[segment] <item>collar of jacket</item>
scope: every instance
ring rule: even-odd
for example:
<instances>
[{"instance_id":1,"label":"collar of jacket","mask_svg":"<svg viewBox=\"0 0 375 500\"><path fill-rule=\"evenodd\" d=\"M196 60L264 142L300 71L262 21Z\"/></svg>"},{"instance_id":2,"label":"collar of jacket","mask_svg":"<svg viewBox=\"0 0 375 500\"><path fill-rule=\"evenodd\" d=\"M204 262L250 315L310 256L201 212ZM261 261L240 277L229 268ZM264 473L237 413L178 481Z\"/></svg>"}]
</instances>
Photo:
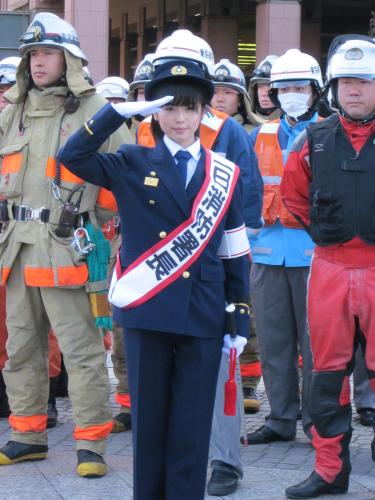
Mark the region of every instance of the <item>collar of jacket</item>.
<instances>
[{"instance_id":1,"label":"collar of jacket","mask_svg":"<svg viewBox=\"0 0 375 500\"><path fill-rule=\"evenodd\" d=\"M66 66L66 74L65 74L67 85L71 93L77 97L94 94L96 93L95 87L94 87L88 82L86 73L83 70L82 62L80 58L75 57L67 51L64 51ZM25 96L28 92L28 65L27 56L21 60L21 61L18 67L16 77L16 84L9 89L3 96L11 103L19 103L24 101Z\"/></svg>"}]
</instances>

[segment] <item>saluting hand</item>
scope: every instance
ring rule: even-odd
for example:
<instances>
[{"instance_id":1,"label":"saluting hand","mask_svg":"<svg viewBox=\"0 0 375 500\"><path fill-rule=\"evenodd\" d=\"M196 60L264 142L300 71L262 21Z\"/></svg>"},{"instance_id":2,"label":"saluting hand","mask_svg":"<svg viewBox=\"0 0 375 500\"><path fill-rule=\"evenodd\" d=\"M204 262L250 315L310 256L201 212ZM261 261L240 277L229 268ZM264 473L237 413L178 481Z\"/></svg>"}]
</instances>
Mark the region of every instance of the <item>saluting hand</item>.
<instances>
[{"instance_id":1,"label":"saluting hand","mask_svg":"<svg viewBox=\"0 0 375 500\"><path fill-rule=\"evenodd\" d=\"M128 118L134 115L140 115L146 116L155 113L160 112L162 106L170 102L174 99L174 96L165 96L165 97L152 101L126 102L116 103L112 103L112 107L122 116L125 118Z\"/></svg>"}]
</instances>

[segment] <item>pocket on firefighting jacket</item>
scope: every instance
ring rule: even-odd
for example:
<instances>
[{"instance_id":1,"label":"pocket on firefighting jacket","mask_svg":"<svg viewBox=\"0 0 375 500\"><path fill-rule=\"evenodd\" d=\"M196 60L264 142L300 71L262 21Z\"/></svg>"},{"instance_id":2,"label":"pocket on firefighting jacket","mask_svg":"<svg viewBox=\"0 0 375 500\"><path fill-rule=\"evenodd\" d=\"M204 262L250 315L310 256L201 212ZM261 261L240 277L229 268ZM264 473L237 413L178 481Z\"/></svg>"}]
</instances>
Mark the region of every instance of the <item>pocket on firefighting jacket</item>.
<instances>
[{"instance_id":1,"label":"pocket on firefighting jacket","mask_svg":"<svg viewBox=\"0 0 375 500\"><path fill-rule=\"evenodd\" d=\"M200 277L202 281L222 282L225 281L225 274L224 267L222 266L216 265L202 264L201 266L200 273Z\"/></svg>"},{"instance_id":2,"label":"pocket on firefighting jacket","mask_svg":"<svg viewBox=\"0 0 375 500\"><path fill-rule=\"evenodd\" d=\"M0 195L4 196L8 198L16 197L22 194L22 180L24 171L28 156L28 145L17 144L15 145L9 145L3 146L0 150L0 163L1 161L0 170L1 173L0 178Z\"/></svg>"},{"instance_id":3,"label":"pocket on firefighting jacket","mask_svg":"<svg viewBox=\"0 0 375 500\"><path fill-rule=\"evenodd\" d=\"M279 186L274 186L268 185L264 187L263 204L263 210L262 215L266 226L271 225L275 223L279 214L279 201L280 203L279 194Z\"/></svg>"},{"instance_id":4,"label":"pocket on firefighting jacket","mask_svg":"<svg viewBox=\"0 0 375 500\"><path fill-rule=\"evenodd\" d=\"M63 260L64 266L75 265L73 266L81 265L86 263L86 256L80 254L75 250L74 250L72 245L73 237L65 238L58 237L51 228L48 228L49 233L51 238L51 243L52 251L55 256L56 261L58 261L60 266L62 264L59 262Z\"/></svg>"}]
</instances>

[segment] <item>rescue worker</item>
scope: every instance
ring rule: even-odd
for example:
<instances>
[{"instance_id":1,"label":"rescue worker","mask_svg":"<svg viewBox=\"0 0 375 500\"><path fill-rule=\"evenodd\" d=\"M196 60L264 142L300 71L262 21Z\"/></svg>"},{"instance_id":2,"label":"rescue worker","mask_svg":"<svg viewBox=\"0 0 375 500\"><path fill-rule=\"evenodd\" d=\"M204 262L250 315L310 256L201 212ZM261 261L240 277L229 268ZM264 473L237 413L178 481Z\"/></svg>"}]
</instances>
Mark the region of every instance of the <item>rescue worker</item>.
<instances>
[{"instance_id":1,"label":"rescue worker","mask_svg":"<svg viewBox=\"0 0 375 500\"><path fill-rule=\"evenodd\" d=\"M356 345L359 341L365 349L366 366L372 388L375 389L374 333L375 235L372 217L372 203L375 195L373 161L375 138L375 41L365 35L342 35L334 39L329 49L327 79L334 103L339 111L322 122L310 126L295 144L288 160L281 187L283 201L298 221L304 225L316 244L310 274L308 294L308 317L314 363L309 396L309 403L313 425L312 431L316 457L314 471L306 480L285 490L288 498L309 498L327 494L342 494L348 490L351 469L349 447L352 432L349 378ZM355 324L362 333L357 338ZM373 460L375 455L373 442Z\"/></svg>"},{"instance_id":2,"label":"rescue worker","mask_svg":"<svg viewBox=\"0 0 375 500\"><path fill-rule=\"evenodd\" d=\"M118 204L125 244L121 250L109 295L115 306L115 318L124 328L132 408L134 455L134 500L164 499L169 500L204 500L209 439L216 384L225 330L225 303L245 304L236 306L237 336L233 341L225 334L224 348L243 348L249 328L249 315L239 313L245 309L249 291L248 286L249 247L243 222L240 184L235 188L229 173L223 178L223 169L234 168L238 179L240 169L221 156L202 148L196 134L206 106L212 97L213 86L198 63L180 58L170 60L157 66L153 78L145 87L145 100L158 99L152 102L108 105L71 138L59 155L60 160L76 174L114 191ZM117 155L99 154L95 152L105 138L128 117L138 112L153 113L153 126L158 140L154 148L135 146L122 147ZM238 240L236 245L232 235L236 227ZM233 192L231 203L224 194ZM228 207L227 215L223 214L224 206Z\"/></svg>"},{"instance_id":3,"label":"rescue worker","mask_svg":"<svg viewBox=\"0 0 375 500\"><path fill-rule=\"evenodd\" d=\"M271 54L265 57L253 71L250 81L248 93L250 99L251 107L249 113L249 120L257 126L261 125L265 122L279 118L280 114L280 110L271 100L269 96L271 69L273 64L279 57Z\"/></svg>"},{"instance_id":4,"label":"rescue worker","mask_svg":"<svg viewBox=\"0 0 375 500\"><path fill-rule=\"evenodd\" d=\"M58 340L69 376L69 393L74 410L76 448L78 461L77 474L86 477L104 476L107 469L104 461L105 443L112 427L112 419L108 404L109 387L102 340L96 327L85 286L89 286L86 259L76 235L75 248L71 245L75 229L89 221L98 224L113 216L116 206L110 193L84 182L69 172L56 158L57 151L66 141L71 133L106 102L87 81L82 67L88 63L80 47L76 31L69 23L53 14L44 12L36 15L22 39L20 50L22 60L17 71L17 83L4 95L11 104L0 115L1 147L0 207L2 227L0 238L0 261L2 282L6 284L8 341L7 348L8 360L3 371L11 410L9 421L12 430L9 442L0 448L0 466L27 460L39 460L47 458L48 336L50 324ZM118 131L103 146L103 151L116 150L122 143L132 141L126 128ZM95 305L95 294L89 297Z\"/></svg>"},{"instance_id":5,"label":"rescue worker","mask_svg":"<svg viewBox=\"0 0 375 500\"><path fill-rule=\"evenodd\" d=\"M214 67L214 71L213 80L215 88L214 96L211 102L212 107L233 117L237 121L249 132L253 127L249 119L249 115L251 108L250 98L246 89L246 84L245 77L241 69L227 59L221 59Z\"/></svg>"},{"instance_id":6,"label":"rescue worker","mask_svg":"<svg viewBox=\"0 0 375 500\"><path fill-rule=\"evenodd\" d=\"M264 183L264 196L263 211L264 227L257 233L249 234L252 252L251 287L257 334L259 340L263 379L270 406L270 413L266 418L265 425L247 435L249 444L262 444L274 441L290 441L295 439L297 421L299 417L301 399L303 431L310 438L311 419L308 411L307 400L309 381L312 365L306 316L306 293L310 262L313 249L313 242L308 234L280 202L280 183L287 158L293 142L300 132L318 119L316 108L319 101L322 79L319 65L314 58L296 49L290 49L272 64L270 98L284 113L283 118L268 122L255 129L251 135ZM303 360L302 395L299 389L298 348L301 352Z\"/></svg>"},{"instance_id":7,"label":"rescue worker","mask_svg":"<svg viewBox=\"0 0 375 500\"><path fill-rule=\"evenodd\" d=\"M236 120L226 114L209 107L202 119L200 127L200 139L203 145L235 163L240 167L243 186L243 193L244 215L246 225L253 228L261 228L262 183L253 150L246 132ZM242 400L242 395L240 395L241 406L237 406L236 417L224 415L224 394L223 389L225 382L228 378L229 360L228 353L224 352L220 366L211 434L210 451L210 464L212 468L212 473L206 489L210 495L226 495L236 491L239 481L243 475L240 447ZM177 30L159 44L156 50L153 61L156 68L165 61L182 59L192 61L203 68L207 79L211 79L214 73L214 58L212 50L206 41L187 30ZM154 139L151 134L150 121L146 119L139 126L137 139L139 144L148 145L153 144ZM245 307L243 313L247 312Z\"/></svg>"},{"instance_id":8,"label":"rescue worker","mask_svg":"<svg viewBox=\"0 0 375 500\"><path fill-rule=\"evenodd\" d=\"M355 355L355 363L353 373L353 397L357 415L357 422L364 426L373 426L375 418L375 391L372 390L366 368L364 357L364 352L362 346L358 345L356 354ZM335 106L338 104L336 102L332 103L332 92L328 87L328 93L325 101L330 110L330 114L340 112ZM363 335L356 323L356 333L357 338L363 338Z\"/></svg>"},{"instance_id":9,"label":"rescue worker","mask_svg":"<svg viewBox=\"0 0 375 500\"><path fill-rule=\"evenodd\" d=\"M112 433L118 433L131 429L131 425L130 402L124 345L122 328L113 321L112 334L113 338L112 351L111 357L113 366L113 370L118 382L116 389L115 400L120 406L119 412L113 419ZM97 84L96 88L98 94L103 96L110 102L115 103L124 102L127 100L129 92L129 85L127 81L119 77L107 77ZM103 229L104 234L111 244L111 264L109 268L109 277L113 272L117 254L121 244L120 225L117 216L106 223ZM128 120L127 124L131 125L132 121Z\"/></svg>"},{"instance_id":10,"label":"rescue worker","mask_svg":"<svg viewBox=\"0 0 375 500\"><path fill-rule=\"evenodd\" d=\"M214 96L211 102L212 107L231 116L242 125L246 131L251 131L254 127L250 122L249 118L251 111L251 104L249 96L246 89L246 83L244 75L240 68L227 59L223 59L216 64L215 63L213 81L215 88ZM259 411L260 407L260 401L256 393L256 389L259 383L261 370L260 367L258 342L256 336L254 325L254 319L251 311L251 329L248 342L240 359L240 367L242 379L243 399L245 411L248 413L255 413ZM228 425L233 422L233 418L228 419Z\"/></svg>"}]
</instances>

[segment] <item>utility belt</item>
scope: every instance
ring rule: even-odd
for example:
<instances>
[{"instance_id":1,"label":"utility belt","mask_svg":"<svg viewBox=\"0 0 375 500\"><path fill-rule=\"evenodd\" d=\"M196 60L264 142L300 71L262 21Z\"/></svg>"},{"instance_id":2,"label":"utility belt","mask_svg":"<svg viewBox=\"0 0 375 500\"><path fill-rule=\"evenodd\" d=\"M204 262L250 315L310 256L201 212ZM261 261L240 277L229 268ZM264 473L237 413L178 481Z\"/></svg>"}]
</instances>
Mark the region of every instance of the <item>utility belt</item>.
<instances>
[{"instance_id":1,"label":"utility belt","mask_svg":"<svg viewBox=\"0 0 375 500\"><path fill-rule=\"evenodd\" d=\"M11 218L18 221L25 222L31 221L33 220L42 223L48 223L50 218L50 209L44 208L46 207L35 208L25 205L12 205L11 209L12 217L10 217L8 202L8 200L0 200L0 224L3 226L7 224ZM69 237L71 230L83 226L83 224L87 222L89 218L88 212L78 213L72 212L68 214L64 214L64 208L62 214L62 216L55 232L58 235L63 232L62 237Z\"/></svg>"}]
</instances>

